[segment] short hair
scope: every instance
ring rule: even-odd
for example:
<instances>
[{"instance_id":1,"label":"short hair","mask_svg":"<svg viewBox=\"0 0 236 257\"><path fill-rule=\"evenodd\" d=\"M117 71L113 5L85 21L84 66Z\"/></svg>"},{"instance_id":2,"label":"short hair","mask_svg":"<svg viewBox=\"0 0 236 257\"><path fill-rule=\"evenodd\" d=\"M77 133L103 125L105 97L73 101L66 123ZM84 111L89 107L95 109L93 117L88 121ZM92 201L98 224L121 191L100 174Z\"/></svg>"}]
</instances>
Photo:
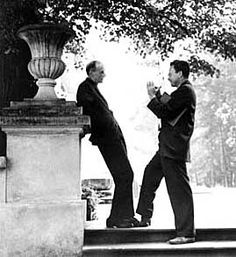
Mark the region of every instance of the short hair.
<instances>
[{"instance_id":1,"label":"short hair","mask_svg":"<svg viewBox=\"0 0 236 257\"><path fill-rule=\"evenodd\" d=\"M101 63L99 61L95 60L93 61L92 61L89 63L88 63L86 67L86 72L88 76L90 72L92 69L93 71L96 70L96 67L98 63Z\"/></svg>"},{"instance_id":2,"label":"short hair","mask_svg":"<svg viewBox=\"0 0 236 257\"><path fill-rule=\"evenodd\" d=\"M182 73L184 78L188 78L189 77L190 69L189 65L186 61L180 60L175 60L169 64L171 65L169 66L173 66L176 72L182 71Z\"/></svg>"}]
</instances>

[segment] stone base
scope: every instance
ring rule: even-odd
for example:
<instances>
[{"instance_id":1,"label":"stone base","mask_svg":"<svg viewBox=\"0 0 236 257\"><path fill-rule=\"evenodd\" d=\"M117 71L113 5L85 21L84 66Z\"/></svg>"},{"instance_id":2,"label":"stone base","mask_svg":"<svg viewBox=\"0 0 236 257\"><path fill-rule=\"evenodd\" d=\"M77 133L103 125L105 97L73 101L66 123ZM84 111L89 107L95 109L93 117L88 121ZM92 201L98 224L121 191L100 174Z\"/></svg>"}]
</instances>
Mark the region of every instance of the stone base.
<instances>
[{"instance_id":1,"label":"stone base","mask_svg":"<svg viewBox=\"0 0 236 257\"><path fill-rule=\"evenodd\" d=\"M2 198L1 193L6 194L4 198L9 202L25 202L23 203L34 202L68 201L81 199L80 166L80 139L79 141L80 128L49 127L31 128L23 128L16 126L15 127L6 129L8 142L6 178L4 182L6 188L5 192L0 191L0 199Z\"/></svg>"},{"instance_id":2,"label":"stone base","mask_svg":"<svg viewBox=\"0 0 236 257\"><path fill-rule=\"evenodd\" d=\"M52 257L78 257L82 256L82 249L84 237L85 207L85 201L77 201L75 202L62 202L48 203L26 204L9 203L0 205L0 257Z\"/></svg>"},{"instance_id":3,"label":"stone base","mask_svg":"<svg viewBox=\"0 0 236 257\"><path fill-rule=\"evenodd\" d=\"M0 109L0 125L7 136L7 162L0 171L0 257L82 257L83 236L85 219L85 203L81 199L80 165L81 145L81 138L90 124L90 117L82 115L82 109L76 106L75 102L68 103L63 100L52 101L48 100L26 100L22 102L12 102L11 107Z\"/></svg>"}]
</instances>

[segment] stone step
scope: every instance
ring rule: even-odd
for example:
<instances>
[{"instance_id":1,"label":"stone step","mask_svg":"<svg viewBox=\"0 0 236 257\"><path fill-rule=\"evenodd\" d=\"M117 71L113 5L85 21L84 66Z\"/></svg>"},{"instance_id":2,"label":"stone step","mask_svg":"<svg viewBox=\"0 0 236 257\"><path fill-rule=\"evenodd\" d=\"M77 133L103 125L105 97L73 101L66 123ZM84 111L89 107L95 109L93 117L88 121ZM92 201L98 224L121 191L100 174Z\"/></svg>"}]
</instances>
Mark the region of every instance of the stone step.
<instances>
[{"instance_id":1,"label":"stone step","mask_svg":"<svg viewBox=\"0 0 236 257\"><path fill-rule=\"evenodd\" d=\"M161 243L165 242L171 238L175 237L175 231L170 229L161 229L139 228L134 228L130 229L85 229L84 240L84 246L115 244L131 243ZM229 228L223 229L196 229L196 237L197 241L201 242L208 241L236 241L236 228Z\"/></svg>"},{"instance_id":2,"label":"stone step","mask_svg":"<svg viewBox=\"0 0 236 257\"><path fill-rule=\"evenodd\" d=\"M180 245L169 245L168 243L158 242L152 242L126 243L118 244L88 245L83 247L83 257L113 257L122 256L135 257L139 256L146 257L152 257L156 256L161 257L173 257L171 256L180 257L218 257L236 257L236 241L200 241L195 243Z\"/></svg>"}]
</instances>

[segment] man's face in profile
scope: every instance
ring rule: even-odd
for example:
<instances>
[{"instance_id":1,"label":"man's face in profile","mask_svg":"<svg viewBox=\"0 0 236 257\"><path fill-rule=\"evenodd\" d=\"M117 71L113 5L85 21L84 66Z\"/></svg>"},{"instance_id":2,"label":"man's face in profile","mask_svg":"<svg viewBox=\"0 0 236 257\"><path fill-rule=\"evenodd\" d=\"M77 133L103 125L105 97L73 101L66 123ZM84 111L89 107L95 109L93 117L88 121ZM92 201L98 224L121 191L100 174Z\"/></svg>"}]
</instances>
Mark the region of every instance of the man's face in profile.
<instances>
[{"instance_id":1,"label":"man's face in profile","mask_svg":"<svg viewBox=\"0 0 236 257\"><path fill-rule=\"evenodd\" d=\"M98 83L102 83L105 76L105 72L104 67L102 63L97 63L96 65L96 69L92 71L91 72L91 76L94 82Z\"/></svg>"},{"instance_id":2,"label":"man's face in profile","mask_svg":"<svg viewBox=\"0 0 236 257\"><path fill-rule=\"evenodd\" d=\"M182 72L176 72L175 68L173 67L175 66L170 66L169 72L168 75L168 79L170 82L172 87L177 87L179 83Z\"/></svg>"}]
</instances>

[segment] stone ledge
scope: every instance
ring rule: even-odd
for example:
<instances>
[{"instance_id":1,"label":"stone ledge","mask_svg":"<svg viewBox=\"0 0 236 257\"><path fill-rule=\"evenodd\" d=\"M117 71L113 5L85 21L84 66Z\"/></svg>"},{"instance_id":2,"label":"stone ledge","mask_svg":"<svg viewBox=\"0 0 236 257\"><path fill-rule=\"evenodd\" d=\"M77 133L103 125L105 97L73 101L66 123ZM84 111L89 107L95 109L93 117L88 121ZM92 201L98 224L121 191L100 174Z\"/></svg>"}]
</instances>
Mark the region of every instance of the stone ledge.
<instances>
[{"instance_id":1,"label":"stone ledge","mask_svg":"<svg viewBox=\"0 0 236 257\"><path fill-rule=\"evenodd\" d=\"M44 126L54 126L77 127L82 127L88 130L90 126L90 117L82 115L83 112L82 107L78 107L75 102L67 102L63 99L59 99L55 101L42 101L37 100L27 99L21 102L12 102L10 107L4 108L0 111L0 126L5 127L10 127L14 126L25 127L33 126L37 127Z\"/></svg>"},{"instance_id":2,"label":"stone ledge","mask_svg":"<svg viewBox=\"0 0 236 257\"><path fill-rule=\"evenodd\" d=\"M180 245L171 245L167 243L163 242L159 243L154 242L129 244L129 243L110 245L111 244L103 245L83 246L83 257L95 257L127 256L131 257L144 256L157 257L155 256L166 257L172 257L170 256L181 257L185 256L192 257L198 257L202 256L209 257L213 257L217 256L224 257L234 257L236 253L236 241L208 241L204 242L197 242L188 244Z\"/></svg>"},{"instance_id":3,"label":"stone ledge","mask_svg":"<svg viewBox=\"0 0 236 257\"><path fill-rule=\"evenodd\" d=\"M21 127L34 126L74 126L85 127L89 128L90 122L90 117L88 116L78 115L80 116L76 116L48 117L28 116L0 116L0 125L2 128L10 126L17 126Z\"/></svg>"},{"instance_id":4,"label":"stone ledge","mask_svg":"<svg viewBox=\"0 0 236 257\"><path fill-rule=\"evenodd\" d=\"M50 106L67 105L75 105L75 102L71 101L68 102L64 99L59 99L59 98L55 100L38 100L26 98L22 101L11 101L10 103L10 107L17 107L21 106L22 107L27 106L25 107L32 106L47 106L52 107Z\"/></svg>"},{"instance_id":5,"label":"stone ledge","mask_svg":"<svg viewBox=\"0 0 236 257\"><path fill-rule=\"evenodd\" d=\"M83 113L83 111L82 107L77 107L76 102L54 101L39 101L31 100L33 101L12 102L10 107L6 107L1 110L0 111L0 115L3 116L45 116L49 117L54 116L70 116L75 115L75 116L84 114Z\"/></svg>"},{"instance_id":6,"label":"stone ledge","mask_svg":"<svg viewBox=\"0 0 236 257\"><path fill-rule=\"evenodd\" d=\"M166 229L144 228L136 228L118 229L104 228L106 227L97 229L92 226L92 224L96 225L96 222L92 221L87 221L85 228L85 245L94 245L98 244L101 245L108 244L129 243L160 242L164 242L171 238L175 236L175 229ZM196 229L196 237L197 241L236 241L236 228L228 228L222 229L224 228L214 229L209 228L207 229Z\"/></svg>"}]
</instances>

